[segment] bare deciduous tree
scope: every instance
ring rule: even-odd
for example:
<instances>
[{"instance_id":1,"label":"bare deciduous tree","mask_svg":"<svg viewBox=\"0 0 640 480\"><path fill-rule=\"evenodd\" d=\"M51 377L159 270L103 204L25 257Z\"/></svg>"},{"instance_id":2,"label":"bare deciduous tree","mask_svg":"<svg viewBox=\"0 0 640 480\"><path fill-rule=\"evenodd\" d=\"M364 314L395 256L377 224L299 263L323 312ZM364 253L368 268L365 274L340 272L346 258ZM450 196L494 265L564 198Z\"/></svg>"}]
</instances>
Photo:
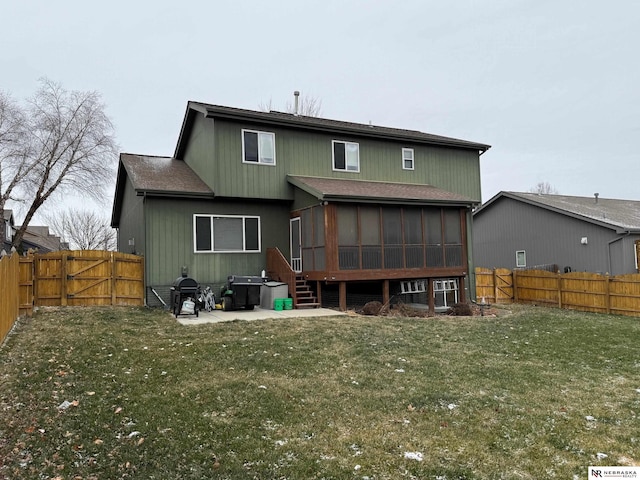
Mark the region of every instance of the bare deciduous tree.
<instances>
[{"instance_id":1,"label":"bare deciduous tree","mask_svg":"<svg viewBox=\"0 0 640 480\"><path fill-rule=\"evenodd\" d=\"M64 241L69 243L71 249L78 250L115 250L117 247L116 231L111 227L108 219L102 217L96 213L88 210L69 209L55 214L44 216L50 229Z\"/></svg>"},{"instance_id":2,"label":"bare deciduous tree","mask_svg":"<svg viewBox=\"0 0 640 480\"><path fill-rule=\"evenodd\" d=\"M61 198L66 193L82 194L100 202L106 198L106 187L112 185L117 161L117 149L112 124L105 112L105 108L98 92L67 91L58 84L43 78L40 88L29 101L26 108L20 110L25 120L26 135L21 138L13 171L18 173L15 178L16 184L12 191L19 191L22 198L12 198L27 204L25 219L13 238L13 245L18 247L31 220L40 207L51 198ZM3 164L2 169L3 179L5 175Z\"/></svg>"},{"instance_id":3,"label":"bare deciduous tree","mask_svg":"<svg viewBox=\"0 0 640 480\"><path fill-rule=\"evenodd\" d=\"M298 114L304 116L315 117L319 117L321 113L322 102L319 98L307 95L303 95L298 98L297 112L295 102L287 102L286 107L287 113L293 113Z\"/></svg>"},{"instance_id":4,"label":"bare deciduous tree","mask_svg":"<svg viewBox=\"0 0 640 480\"><path fill-rule=\"evenodd\" d=\"M5 224L2 220L2 213L10 200L20 200L15 194L24 180L25 176L33 166L27 160L27 145L26 138L27 132L25 115L20 106L7 95L0 91L0 238L5 239Z\"/></svg>"},{"instance_id":5,"label":"bare deciduous tree","mask_svg":"<svg viewBox=\"0 0 640 480\"><path fill-rule=\"evenodd\" d=\"M529 190L530 193L547 194L557 194L559 193L552 185L545 181L544 182L540 182L534 187Z\"/></svg>"},{"instance_id":6,"label":"bare deciduous tree","mask_svg":"<svg viewBox=\"0 0 640 480\"><path fill-rule=\"evenodd\" d=\"M288 101L285 106L285 113L296 114L303 116L316 117L321 116L322 100L316 97L307 95L303 95L298 98L297 113L295 102ZM260 102L258 106L259 110L265 112L269 112L273 110L273 102L271 97L268 102Z\"/></svg>"}]
</instances>

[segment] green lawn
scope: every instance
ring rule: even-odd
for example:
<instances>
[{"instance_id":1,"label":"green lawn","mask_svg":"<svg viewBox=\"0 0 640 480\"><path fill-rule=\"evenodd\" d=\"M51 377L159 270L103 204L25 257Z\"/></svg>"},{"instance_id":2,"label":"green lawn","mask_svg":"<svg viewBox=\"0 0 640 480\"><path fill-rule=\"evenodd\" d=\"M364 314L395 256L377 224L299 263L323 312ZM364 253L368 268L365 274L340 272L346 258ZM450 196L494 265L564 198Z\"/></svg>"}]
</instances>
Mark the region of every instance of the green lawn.
<instances>
[{"instance_id":1,"label":"green lawn","mask_svg":"<svg viewBox=\"0 0 640 480\"><path fill-rule=\"evenodd\" d=\"M182 326L169 314L158 310L125 308L76 308L45 310L19 323L0 350L0 478L14 479L396 479L586 479L588 465L637 465L640 459L640 323L638 319L514 305L497 317L396 318L348 316Z\"/></svg>"}]
</instances>

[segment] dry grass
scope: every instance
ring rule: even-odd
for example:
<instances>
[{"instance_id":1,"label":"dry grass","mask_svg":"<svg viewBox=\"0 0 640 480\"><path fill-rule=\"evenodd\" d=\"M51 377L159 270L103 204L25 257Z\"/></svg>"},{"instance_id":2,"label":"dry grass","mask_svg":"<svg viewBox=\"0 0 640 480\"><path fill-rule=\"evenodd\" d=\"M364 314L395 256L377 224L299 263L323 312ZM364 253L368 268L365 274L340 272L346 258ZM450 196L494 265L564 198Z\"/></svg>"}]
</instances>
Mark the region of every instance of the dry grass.
<instances>
[{"instance_id":1,"label":"dry grass","mask_svg":"<svg viewBox=\"0 0 640 480\"><path fill-rule=\"evenodd\" d=\"M121 478L190 479L216 478L437 479L586 478L588 465L629 465L640 460L640 362L639 325L635 319L517 306L512 314L495 317L453 317L419 318L358 316L181 326L167 313L144 309L74 308L43 311L20 323L1 350L0 478L103 479Z\"/></svg>"}]
</instances>

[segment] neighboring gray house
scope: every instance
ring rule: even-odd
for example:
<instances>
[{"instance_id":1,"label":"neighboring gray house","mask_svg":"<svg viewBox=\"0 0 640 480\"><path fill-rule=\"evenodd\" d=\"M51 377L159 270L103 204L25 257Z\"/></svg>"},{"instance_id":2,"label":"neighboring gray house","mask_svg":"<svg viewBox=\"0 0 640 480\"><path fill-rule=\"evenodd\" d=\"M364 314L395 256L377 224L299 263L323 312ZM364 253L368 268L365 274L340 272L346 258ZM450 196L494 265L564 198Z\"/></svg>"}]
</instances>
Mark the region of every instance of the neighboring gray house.
<instances>
[{"instance_id":1,"label":"neighboring gray house","mask_svg":"<svg viewBox=\"0 0 640 480\"><path fill-rule=\"evenodd\" d=\"M597 194L592 197L583 197L530 193L504 192L499 193L473 212L473 247L476 266L491 268L528 268L545 265L555 264L560 271L583 271L615 275L637 273L637 250L640 237L640 201L599 198Z\"/></svg>"}]
</instances>

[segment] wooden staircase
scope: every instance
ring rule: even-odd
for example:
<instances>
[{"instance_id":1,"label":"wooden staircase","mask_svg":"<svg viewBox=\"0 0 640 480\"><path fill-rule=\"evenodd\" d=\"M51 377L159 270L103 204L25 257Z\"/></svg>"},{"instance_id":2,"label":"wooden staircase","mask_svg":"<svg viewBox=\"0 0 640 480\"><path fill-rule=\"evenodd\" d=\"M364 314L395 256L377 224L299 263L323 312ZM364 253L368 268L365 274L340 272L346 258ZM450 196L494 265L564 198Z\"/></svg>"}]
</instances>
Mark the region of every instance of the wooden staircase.
<instances>
[{"instance_id":1,"label":"wooden staircase","mask_svg":"<svg viewBox=\"0 0 640 480\"><path fill-rule=\"evenodd\" d=\"M306 280L302 275L296 275L295 280L295 294L293 295L295 308L317 308L321 306Z\"/></svg>"},{"instance_id":2,"label":"wooden staircase","mask_svg":"<svg viewBox=\"0 0 640 480\"><path fill-rule=\"evenodd\" d=\"M320 303L309 285L303 275L297 274L292 270L290 264L276 247L267 248L267 272L269 276L275 280L282 282L287 283L289 292L293 300L294 308L316 308L320 307Z\"/></svg>"}]
</instances>

